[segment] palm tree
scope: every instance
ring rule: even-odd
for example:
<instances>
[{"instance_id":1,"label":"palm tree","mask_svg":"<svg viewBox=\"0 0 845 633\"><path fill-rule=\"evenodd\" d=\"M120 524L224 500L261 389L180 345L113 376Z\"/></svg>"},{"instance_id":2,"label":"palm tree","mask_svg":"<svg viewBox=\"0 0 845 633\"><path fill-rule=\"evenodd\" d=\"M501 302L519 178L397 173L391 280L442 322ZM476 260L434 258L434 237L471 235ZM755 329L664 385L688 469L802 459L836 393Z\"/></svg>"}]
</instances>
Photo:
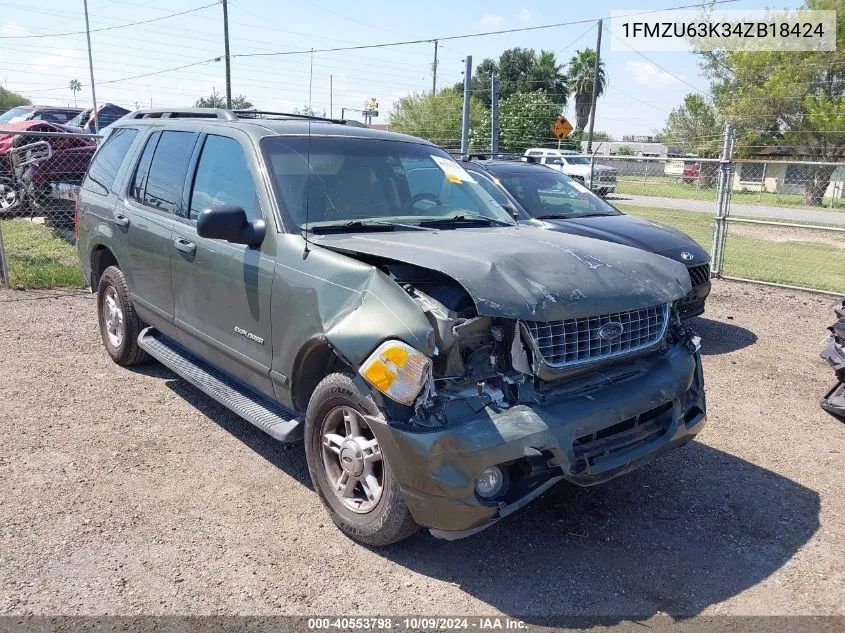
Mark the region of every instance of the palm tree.
<instances>
[{"instance_id":1,"label":"palm tree","mask_svg":"<svg viewBox=\"0 0 845 633\"><path fill-rule=\"evenodd\" d=\"M74 106L77 107L76 93L81 91L82 87L81 83L76 79L72 79L69 83L69 88L72 92L74 96Z\"/></svg>"},{"instance_id":2,"label":"palm tree","mask_svg":"<svg viewBox=\"0 0 845 633\"><path fill-rule=\"evenodd\" d=\"M592 99L593 81L596 57L595 51L589 48L582 51L577 51L569 63L569 87L575 96L576 130L580 131L584 129L588 122ZM599 65L597 92L597 98L602 95L606 86L606 77L603 60Z\"/></svg>"},{"instance_id":3,"label":"palm tree","mask_svg":"<svg viewBox=\"0 0 845 633\"><path fill-rule=\"evenodd\" d=\"M535 59L530 72L531 90L544 89L554 102L565 106L569 95L569 88L566 77L563 71L563 66L557 63L555 53L551 51L541 50Z\"/></svg>"}]
</instances>

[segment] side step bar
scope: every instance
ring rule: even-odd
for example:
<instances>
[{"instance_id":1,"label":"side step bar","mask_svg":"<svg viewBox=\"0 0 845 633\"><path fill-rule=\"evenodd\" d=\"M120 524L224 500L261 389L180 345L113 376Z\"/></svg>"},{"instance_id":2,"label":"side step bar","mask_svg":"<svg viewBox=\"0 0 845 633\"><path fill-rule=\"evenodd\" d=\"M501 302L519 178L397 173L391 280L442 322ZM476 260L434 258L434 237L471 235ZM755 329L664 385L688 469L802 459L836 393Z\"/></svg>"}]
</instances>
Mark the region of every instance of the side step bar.
<instances>
[{"instance_id":1,"label":"side step bar","mask_svg":"<svg viewBox=\"0 0 845 633\"><path fill-rule=\"evenodd\" d=\"M138 345L151 356L209 396L275 439L284 442L291 442L301 440L303 436L303 421L295 413L274 400L249 388L192 354L177 343L152 327L148 327L139 334Z\"/></svg>"}]
</instances>

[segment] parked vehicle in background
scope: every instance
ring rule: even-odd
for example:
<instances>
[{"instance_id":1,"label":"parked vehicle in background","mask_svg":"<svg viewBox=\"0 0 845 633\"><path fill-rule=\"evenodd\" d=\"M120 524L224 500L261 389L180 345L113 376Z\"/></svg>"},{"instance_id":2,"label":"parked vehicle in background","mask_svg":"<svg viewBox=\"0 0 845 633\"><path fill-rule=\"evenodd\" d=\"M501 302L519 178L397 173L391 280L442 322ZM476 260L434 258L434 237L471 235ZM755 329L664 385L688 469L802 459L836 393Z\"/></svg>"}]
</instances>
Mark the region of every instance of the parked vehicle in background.
<instances>
[{"instance_id":1,"label":"parked vehicle in background","mask_svg":"<svg viewBox=\"0 0 845 633\"><path fill-rule=\"evenodd\" d=\"M93 108L88 108L84 110L66 124L69 127L79 128L83 133L94 134L97 129L101 131L131 111L111 103L106 103L98 106L97 119L98 126L95 129L95 123L93 114Z\"/></svg>"},{"instance_id":2,"label":"parked vehicle in background","mask_svg":"<svg viewBox=\"0 0 845 633\"><path fill-rule=\"evenodd\" d=\"M668 159L664 166L664 174L670 176L678 178L685 182L693 182L699 179L701 175L701 166L699 162L681 159Z\"/></svg>"},{"instance_id":3,"label":"parked vehicle in background","mask_svg":"<svg viewBox=\"0 0 845 633\"><path fill-rule=\"evenodd\" d=\"M571 150L560 150L541 148L529 148L523 155L531 158L536 162L561 172L584 185L589 189L601 196L615 192L617 181L617 169L596 163L591 167L591 161L590 157Z\"/></svg>"},{"instance_id":4,"label":"parked vehicle in background","mask_svg":"<svg viewBox=\"0 0 845 633\"><path fill-rule=\"evenodd\" d=\"M642 250L519 224L446 152L421 139L317 117L205 109L138 111L118 121L97 152L81 189L78 211L78 250L83 270L96 294L100 328L106 350L116 363L130 366L151 356L279 441L303 440L312 483L335 524L348 536L375 546L402 540L424 525L441 538L459 538L481 530L520 508L561 479L588 486L611 479L690 441L705 425L705 398L698 340L680 321L672 305L691 290L684 266Z\"/></svg>"},{"instance_id":5,"label":"parked vehicle in background","mask_svg":"<svg viewBox=\"0 0 845 633\"><path fill-rule=\"evenodd\" d=\"M829 329L830 334L826 346L821 355L830 364L834 371L837 383L824 397L820 403L823 409L845 421L845 298L835 310L837 320Z\"/></svg>"},{"instance_id":6,"label":"parked vehicle in background","mask_svg":"<svg viewBox=\"0 0 845 633\"><path fill-rule=\"evenodd\" d=\"M687 267L692 287L691 292L675 304L682 320L704 313L706 299L711 289L709 254L686 234L673 227L623 213L604 200L593 194L577 181L545 166L512 160L470 160L462 164L500 204L515 209L520 220L539 224L548 229L609 241L649 251L672 259Z\"/></svg>"},{"instance_id":7,"label":"parked vehicle in background","mask_svg":"<svg viewBox=\"0 0 845 633\"><path fill-rule=\"evenodd\" d=\"M80 113L83 109L79 108L48 106L17 106L0 115L0 128L5 127L5 124L34 120L43 121L58 124L66 124Z\"/></svg>"},{"instance_id":8,"label":"parked vehicle in background","mask_svg":"<svg viewBox=\"0 0 845 633\"><path fill-rule=\"evenodd\" d=\"M39 132L66 133L70 130L64 126L39 120L30 120L21 122L4 124L3 129L22 132L18 134L0 134L0 211L44 215L48 223L57 226L71 227L74 207L74 192L81 184L97 145L95 140L78 136L59 137L39 136Z\"/></svg>"}]
</instances>

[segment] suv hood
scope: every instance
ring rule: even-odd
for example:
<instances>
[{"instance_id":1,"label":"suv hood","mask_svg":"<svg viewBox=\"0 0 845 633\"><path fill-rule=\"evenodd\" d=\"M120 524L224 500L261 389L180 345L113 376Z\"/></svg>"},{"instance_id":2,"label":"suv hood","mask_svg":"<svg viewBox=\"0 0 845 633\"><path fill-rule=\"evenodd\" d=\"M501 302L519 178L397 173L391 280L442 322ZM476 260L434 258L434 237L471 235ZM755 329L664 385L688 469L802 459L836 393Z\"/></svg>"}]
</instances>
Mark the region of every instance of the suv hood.
<instances>
[{"instance_id":1,"label":"suv hood","mask_svg":"<svg viewBox=\"0 0 845 633\"><path fill-rule=\"evenodd\" d=\"M709 262L708 253L685 233L673 227L633 216L625 215L613 215L553 220L541 220L548 229L617 243L645 250L668 257L688 266ZM693 258L685 259L680 255L685 252Z\"/></svg>"},{"instance_id":2,"label":"suv hood","mask_svg":"<svg viewBox=\"0 0 845 633\"><path fill-rule=\"evenodd\" d=\"M452 278L466 290L475 303L478 313L485 316L544 321L569 319L649 307L673 301L689 294L691 287L689 275L683 265L645 251L608 242L527 226L512 227L466 228L452 230L398 231L387 233L327 234L312 237L312 244L370 261L375 258L410 264L442 273Z\"/></svg>"}]
</instances>

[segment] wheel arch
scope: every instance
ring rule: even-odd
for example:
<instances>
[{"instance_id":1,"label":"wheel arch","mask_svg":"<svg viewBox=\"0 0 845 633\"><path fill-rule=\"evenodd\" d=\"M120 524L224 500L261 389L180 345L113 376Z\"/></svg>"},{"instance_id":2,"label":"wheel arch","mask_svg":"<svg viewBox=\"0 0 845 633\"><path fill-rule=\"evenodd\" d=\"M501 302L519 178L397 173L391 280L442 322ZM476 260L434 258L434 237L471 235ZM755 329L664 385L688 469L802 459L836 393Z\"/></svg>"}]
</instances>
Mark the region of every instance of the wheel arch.
<instances>
[{"instance_id":1,"label":"wheel arch","mask_svg":"<svg viewBox=\"0 0 845 633\"><path fill-rule=\"evenodd\" d=\"M90 279L92 291L96 292L98 288L100 278L103 272L110 266L115 266L119 269L121 269L119 262L111 249L107 245L100 243L93 246L90 252Z\"/></svg>"},{"instance_id":2,"label":"wheel arch","mask_svg":"<svg viewBox=\"0 0 845 633\"><path fill-rule=\"evenodd\" d=\"M321 336L305 342L298 351L291 374L291 396L294 407L299 411L305 411L312 395L320 381L330 374L343 369L351 370L351 366L337 352L332 344L325 337Z\"/></svg>"}]
</instances>

